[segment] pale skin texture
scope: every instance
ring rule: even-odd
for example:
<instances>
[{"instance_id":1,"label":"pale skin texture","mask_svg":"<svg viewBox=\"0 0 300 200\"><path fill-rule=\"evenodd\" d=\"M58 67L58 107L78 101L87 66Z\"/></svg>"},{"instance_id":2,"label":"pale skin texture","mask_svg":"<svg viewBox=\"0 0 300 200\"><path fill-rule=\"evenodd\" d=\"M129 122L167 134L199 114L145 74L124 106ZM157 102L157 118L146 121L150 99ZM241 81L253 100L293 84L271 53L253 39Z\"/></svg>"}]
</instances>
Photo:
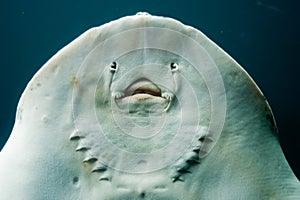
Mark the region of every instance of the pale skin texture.
<instances>
[{"instance_id":1,"label":"pale skin texture","mask_svg":"<svg viewBox=\"0 0 300 200\"><path fill-rule=\"evenodd\" d=\"M34 77L28 85L19 103L15 125L10 138L0 155L0 196L4 199L73 199L173 199L213 199L300 199L300 185L287 163L278 142L276 126L270 109L263 95L249 76L234 60L199 31L172 19L142 14L123 18L88 31L64 48L48 61ZM156 38L161 44L174 45L178 49L201 58L204 66L216 66L222 79L225 92L216 93L216 103L221 104L226 96L226 116L220 137L212 142L215 146L204 156L200 156L211 123L213 94L206 76L189 62L189 58L161 49L141 48L108 58L124 46L136 45L140 42L150 43ZM108 38L127 30L147 27L166 28L166 38L163 34L150 40L152 35L135 35L127 37L121 42L108 41L110 48L103 48L102 42ZM203 52L190 52L183 48L179 40L168 35L171 30L182 33L197 42L204 50ZM161 151L156 156L143 160L141 156L131 160L125 152L150 153L167 146L173 146L167 151ZM187 136L191 144L182 149ZM103 132L105 137L99 134L99 126ZM106 137L112 144L107 145ZM152 132L156 127L160 132ZM96 71L91 69L99 69L102 73ZM184 131L184 137L179 136Z\"/></svg>"}]
</instances>

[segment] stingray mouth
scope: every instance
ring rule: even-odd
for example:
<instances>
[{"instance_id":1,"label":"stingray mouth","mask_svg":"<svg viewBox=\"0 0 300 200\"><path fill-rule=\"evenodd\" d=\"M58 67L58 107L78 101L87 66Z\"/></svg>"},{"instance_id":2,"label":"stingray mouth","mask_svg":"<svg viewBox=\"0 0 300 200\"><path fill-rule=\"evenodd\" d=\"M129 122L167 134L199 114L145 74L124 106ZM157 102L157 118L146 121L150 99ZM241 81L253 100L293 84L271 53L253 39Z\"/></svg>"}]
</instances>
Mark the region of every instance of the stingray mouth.
<instances>
[{"instance_id":1,"label":"stingray mouth","mask_svg":"<svg viewBox=\"0 0 300 200\"><path fill-rule=\"evenodd\" d=\"M144 86L142 86L140 87L133 91L135 92L132 93L132 97L134 95L147 94L151 96L161 97L161 90L159 89L154 88L154 89L150 87Z\"/></svg>"},{"instance_id":2,"label":"stingray mouth","mask_svg":"<svg viewBox=\"0 0 300 200\"><path fill-rule=\"evenodd\" d=\"M159 107L163 108L164 110L168 108L172 99L171 96L173 95L164 95L167 94L172 94L169 92L163 92L163 90L156 84L149 80L145 78L140 78L128 86L123 92L115 93L116 94L112 96L114 96L118 106L121 108L126 106L127 105L137 105L133 108L136 108L138 110L142 108L148 110L151 106L156 105L160 105Z\"/></svg>"},{"instance_id":3,"label":"stingray mouth","mask_svg":"<svg viewBox=\"0 0 300 200\"><path fill-rule=\"evenodd\" d=\"M147 99L160 98L165 99L165 97L164 97L161 89L154 83L147 79L143 78L139 79L134 82L123 91L122 94L119 94L115 95L115 98L119 100L121 99L132 98L130 99L143 100Z\"/></svg>"},{"instance_id":4,"label":"stingray mouth","mask_svg":"<svg viewBox=\"0 0 300 200\"><path fill-rule=\"evenodd\" d=\"M125 97L133 97L138 99L142 98L158 98L156 97L162 98L162 94L161 90L157 85L146 79L140 79L136 81L127 88L126 88L124 93L125 95Z\"/></svg>"}]
</instances>

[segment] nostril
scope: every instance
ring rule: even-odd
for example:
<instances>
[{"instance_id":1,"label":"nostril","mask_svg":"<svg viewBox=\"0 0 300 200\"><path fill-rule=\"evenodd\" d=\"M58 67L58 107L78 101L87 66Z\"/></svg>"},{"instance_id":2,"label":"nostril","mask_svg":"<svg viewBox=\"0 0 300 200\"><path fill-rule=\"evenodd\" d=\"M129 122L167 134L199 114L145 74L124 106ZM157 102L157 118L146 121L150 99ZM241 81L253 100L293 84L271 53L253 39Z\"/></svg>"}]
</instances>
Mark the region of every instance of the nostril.
<instances>
[{"instance_id":1,"label":"nostril","mask_svg":"<svg viewBox=\"0 0 300 200\"><path fill-rule=\"evenodd\" d=\"M170 66L172 72L174 72L178 70L178 64L176 63L171 63Z\"/></svg>"},{"instance_id":2,"label":"nostril","mask_svg":"<svg viewBox=\"0 0 300 200\"><path fill-rule=\"evenodd\" d=\"M116 62L112 62L110 66L110 70L111 72L115 72L117 69L117 63Z\"/></svg>"}]
</instances>

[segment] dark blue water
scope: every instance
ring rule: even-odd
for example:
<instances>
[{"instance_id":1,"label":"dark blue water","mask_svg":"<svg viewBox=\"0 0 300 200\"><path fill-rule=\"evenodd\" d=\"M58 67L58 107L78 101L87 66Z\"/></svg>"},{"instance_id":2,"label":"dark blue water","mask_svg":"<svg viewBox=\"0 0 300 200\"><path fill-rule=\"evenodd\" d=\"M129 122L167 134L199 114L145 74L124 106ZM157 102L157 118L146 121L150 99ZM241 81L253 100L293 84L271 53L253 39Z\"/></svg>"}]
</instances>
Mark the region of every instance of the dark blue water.
<instances>
[{"instance_id":1,"label":"dark blue water","mask_svg":"<svg viewBox=\"0 0 300 200\"><path fill-rule=\"evenodd\" d=\"M300 29L299 3L295 0L258 0L232 0L220 1L212 0L208 1L196 0L173 1L167 0L162 1L156 0L147 1L135 0L126 1L122 0L108 1L72 1L64 0L41 1L1 0L0 5L0 19L1 25L0 38L1 48L0 61L1 71L0 88L1 94L0 103L0 150L5 143L12 129L18 100L27 83L38 69L56 52L86 30L126 15L132 15L140 11L146 11L154 15L160 15L172 17L193 26L206 34L240 63L251 75L267 97L275 115L280 133L280 141L288 160L298 177L300 177L300 124L299 87Z\"/></svg>"}]
</instances>

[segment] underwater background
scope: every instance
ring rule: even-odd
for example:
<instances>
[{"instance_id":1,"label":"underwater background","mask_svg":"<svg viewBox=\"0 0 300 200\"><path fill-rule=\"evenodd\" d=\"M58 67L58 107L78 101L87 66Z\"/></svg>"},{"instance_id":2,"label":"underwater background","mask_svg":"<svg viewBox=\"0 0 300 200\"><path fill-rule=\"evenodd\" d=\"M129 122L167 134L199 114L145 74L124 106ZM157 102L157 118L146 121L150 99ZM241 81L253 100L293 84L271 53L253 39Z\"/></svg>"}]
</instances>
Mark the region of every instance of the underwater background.
<instances>
[{"instance_id":1,"label":"underwater background","mask_svg":"<svg viewBox=\"0 0 300 200\"><path fill-rule=\"evenodd\" d=\"M26 0L0 0L0 21L1 25L0 38L1 49L0 60L1 73L0 84L1 97L0 102L0 150L8 138L13 126L17 104L20 97L28 82L41 66L58 51L89 28L100 25L127 15L133 15L140 11L148 12L153 15L168 16L199 29L228 53L250 74L268 99L276 119L279 132L280 142L287 159L299 180L300 177L300 108L299 104L300 88L300 68L300 17L299 10L300 2L296 0L209 0L186 0L182 1L160 0L129 0L100 1L79 0L75 1L65 0L40 1Z\"/></svg>"}]
</instances>

